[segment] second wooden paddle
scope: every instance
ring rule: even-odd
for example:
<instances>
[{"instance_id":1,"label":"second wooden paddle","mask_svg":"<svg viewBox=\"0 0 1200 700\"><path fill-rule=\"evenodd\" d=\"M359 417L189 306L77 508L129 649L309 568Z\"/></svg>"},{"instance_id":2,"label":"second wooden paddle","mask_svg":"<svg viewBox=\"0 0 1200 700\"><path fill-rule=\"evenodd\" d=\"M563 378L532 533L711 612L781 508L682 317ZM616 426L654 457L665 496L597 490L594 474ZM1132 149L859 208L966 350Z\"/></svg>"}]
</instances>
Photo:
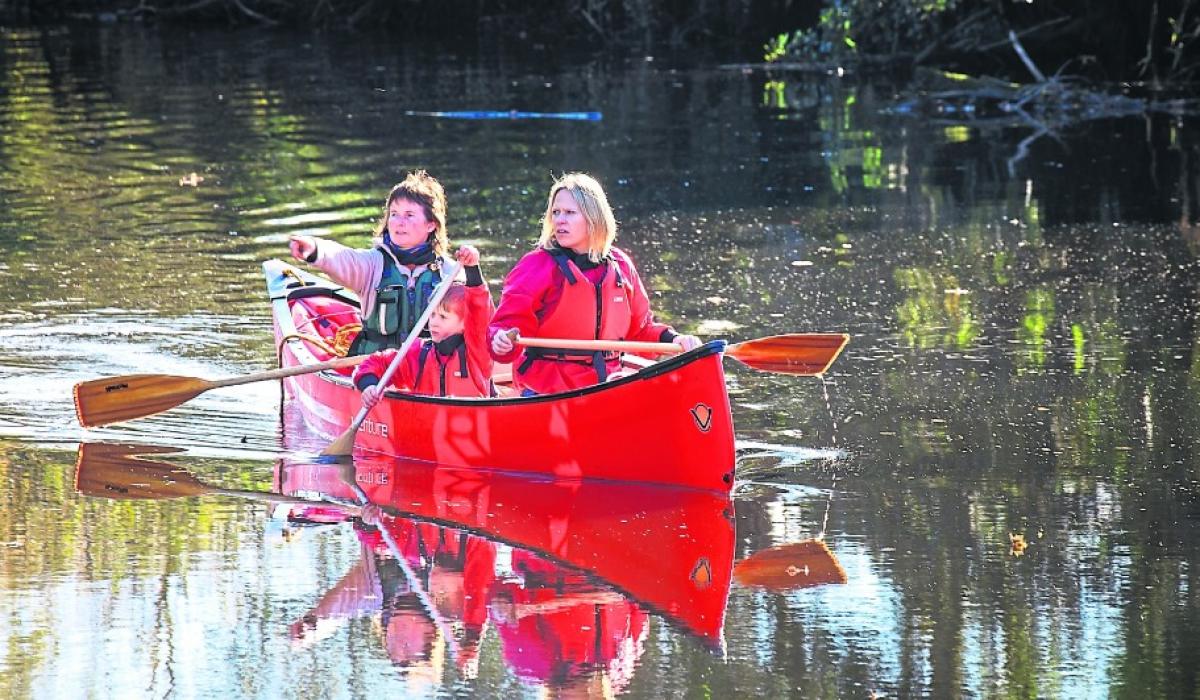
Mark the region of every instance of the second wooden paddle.
<instances>
[{"instance_id":1,"label":"second wooden paddle","mask_svg":"<svg viewBox=\"0 0 1200 700\"><path fill-rule=\"evenodd\" d=\"M849 341L849 335L842 333L794 333L760 338L727 345L724 354L756 370L802 376L817 376L825 373ZM672 354L681 353L681 348L673 343L537 338L519 336L513 341L522 346L564 350Z\"/></svg>"},{"instance_id":2,"label":"second wooden paddle","mask_svg":"<svg viewBox=\"0 0 1200 700\"><path fill-rule=\"evenodd\" d=\"M207 380L194 377L158 374L136 374L108 377L77 383L73 391L75 407L79 423L86 428L101 426L148 416L171 409L211 389L277 379L325 370L355 366L365 360L366 355L339 358L316 364L291 367L217 380Z\"/></svg>"},{"instance_id":3,"label":"second wooden paddle","mask_svg":"<svg viewBox=\"0 0 1200 700\"><path fill-rule=\"evenodd\" d=\"M441 281L432 293L423 312L416 321L412 329L397 351L395 356L378 382L380 386L386 387L404 360L407 353L451 286L462 267L461 265L450 264L442 271L443 277ZM364 405L343 433L321 452L325 456L346 456L352 454L356 434L371 409Z\"/></svg>"}]
</instances>

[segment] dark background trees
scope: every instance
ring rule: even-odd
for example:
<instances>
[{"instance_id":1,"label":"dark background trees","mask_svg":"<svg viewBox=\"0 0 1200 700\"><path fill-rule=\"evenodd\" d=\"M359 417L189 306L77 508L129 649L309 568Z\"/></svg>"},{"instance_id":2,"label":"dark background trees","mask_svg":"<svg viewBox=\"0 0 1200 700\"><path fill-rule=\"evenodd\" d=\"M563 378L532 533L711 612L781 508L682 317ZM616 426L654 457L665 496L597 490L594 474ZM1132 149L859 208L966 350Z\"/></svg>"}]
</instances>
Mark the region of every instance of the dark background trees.
<instances>
[{"instance_id":1,"label":"dark background trees","mask_svg":"<svg viewBox=\"0 0 1200 700\"><path fill-rule=\"evenodd\" d=\"M36 23L75 20L107 22L131 21L188 22L306 26L368 33L405 32L463 42L498 40L533 44L553 50L581 46L627 50L646 47L715 48L731 59L752 62L767 58L813 65L881 63L903 67L927 65L1024 80L1030 76L1012 49L1008 33L1013 30L1047 76L1059 71L1103 81L1142 81L1152 85L1193 79L1200 64L1194 44L1200 37L1200 0L1150 0L1143 2L1098 3L1088 0L898 0L882 3L871 0L549 0L478 0L469 3L438 0L0 0L0 14L6 22Z\"/></svg>"}]
</instances>

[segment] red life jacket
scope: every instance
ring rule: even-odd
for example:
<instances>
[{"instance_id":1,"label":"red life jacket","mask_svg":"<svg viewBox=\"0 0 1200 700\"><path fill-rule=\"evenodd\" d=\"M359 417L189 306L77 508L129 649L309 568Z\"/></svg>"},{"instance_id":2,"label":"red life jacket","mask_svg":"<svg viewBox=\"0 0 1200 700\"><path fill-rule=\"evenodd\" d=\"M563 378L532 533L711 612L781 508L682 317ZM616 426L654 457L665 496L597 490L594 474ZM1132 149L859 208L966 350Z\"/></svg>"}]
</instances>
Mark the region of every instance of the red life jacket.
<instances>
[{"instance_id":1,"label":"red life jacket","mask_svg":"<svg viewBox=\"0 0 1200 700\"><path fill-rule=\"evenodd\" d=\"M588 280L574 263L565 257L553 256L566 280L558 305L541 320L539 331L544 337L582 339L622 340L631 323L630 301L628 295L628 286L621 276L616 262L610 258L605 263L605 270L599 283L593 284Z\"/></svg>"},{"instance_id":2,"label":"red life jacket","mask_svg":"<svg viewBox=\"0 0 1200 700\"><path fill-rule=\"evenodd\" d=\"M629 285L622 277L615 260L609 258L604 264L604 270L599 283L592 283L573 262L564 256L552 256L565 278L559 303L545 316L540 319L539 333L542 337L593 340L623 340L632 322L631 302L629 296ZM535 348L524 348L525 359L516 370L524 374L535 360L565 361L593 365L599 382L605 381L608 374L608 363L618 358L618 353L552 350Z\"/></svg>"},{"instance_id":3,"label":"red life jacket","mask_svg":"<svg viewBox=\"0 0 1200 700\"><path fill-rule=\"evenodd\" d=\"M470 375L467 359L467 348L465 343L461 344L448 356L443 357L436 349L433 340L426 340L422 345L418 358L414 386L414 393L437 396L452 396L477 397L481 396L479 388Z\"/></svg>"}]
</instances>

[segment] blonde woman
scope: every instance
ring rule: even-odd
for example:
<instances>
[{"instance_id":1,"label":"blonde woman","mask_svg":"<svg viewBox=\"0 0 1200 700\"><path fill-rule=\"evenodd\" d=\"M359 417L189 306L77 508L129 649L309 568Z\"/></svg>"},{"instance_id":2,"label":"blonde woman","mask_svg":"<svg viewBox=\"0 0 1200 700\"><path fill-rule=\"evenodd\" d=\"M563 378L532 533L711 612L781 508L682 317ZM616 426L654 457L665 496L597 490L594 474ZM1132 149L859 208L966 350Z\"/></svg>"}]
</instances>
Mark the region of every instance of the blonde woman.
<instances>
[{"instance_id":1,"label":"blonde woman","mask_svg":"<svg viewBox=\"0 0 1200 700\"><path fill-rule=\"evenodd\" d=\"M654 321L648 296L630 256L612 245L618 228L602 186L590 175L570 172L552 184L537 249L523 256L506 278L500 303L489 327L490 348L496 362L513 362L515 386L525 395L555 393L605 381L621 365L618 353L569 352L517 347L508 333L514 329L522 336L556 338L672 342L687 351L699 345L697 337L677 334L670 326Z\"/></svg>"}]
</instances>

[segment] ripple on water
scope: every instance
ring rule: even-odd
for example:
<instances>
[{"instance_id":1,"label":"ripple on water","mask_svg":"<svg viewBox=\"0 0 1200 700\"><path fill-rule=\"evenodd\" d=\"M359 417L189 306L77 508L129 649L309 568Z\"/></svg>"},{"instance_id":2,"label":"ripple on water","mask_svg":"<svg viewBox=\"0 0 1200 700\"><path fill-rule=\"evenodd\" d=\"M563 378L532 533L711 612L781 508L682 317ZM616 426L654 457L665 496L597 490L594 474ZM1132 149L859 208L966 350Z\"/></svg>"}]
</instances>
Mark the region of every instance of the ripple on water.
<instances>
[{"instance_id":1,"label":"ripple on water","mask_svg":"<svg viewBox=\"0 0 1200 700\"><path fill-rule=\"evenodd\" d=\"M38 441L76 439L85 433L75 420L72 388L77 382L126 374L164 374L212 379L270 369L244 362L230 363L228 357L236 357L246 319L199 316L167 319L113 309L89 315L85 323L68 316L10 327L0 338L0 420L11 428L0 427L1 432ZM105 438L136 436L152 443L277 453L280 390L277 382L258 382L208 391L168 412L123 424L87 431L93 436Z\"/></svg>"}]
</instances>

